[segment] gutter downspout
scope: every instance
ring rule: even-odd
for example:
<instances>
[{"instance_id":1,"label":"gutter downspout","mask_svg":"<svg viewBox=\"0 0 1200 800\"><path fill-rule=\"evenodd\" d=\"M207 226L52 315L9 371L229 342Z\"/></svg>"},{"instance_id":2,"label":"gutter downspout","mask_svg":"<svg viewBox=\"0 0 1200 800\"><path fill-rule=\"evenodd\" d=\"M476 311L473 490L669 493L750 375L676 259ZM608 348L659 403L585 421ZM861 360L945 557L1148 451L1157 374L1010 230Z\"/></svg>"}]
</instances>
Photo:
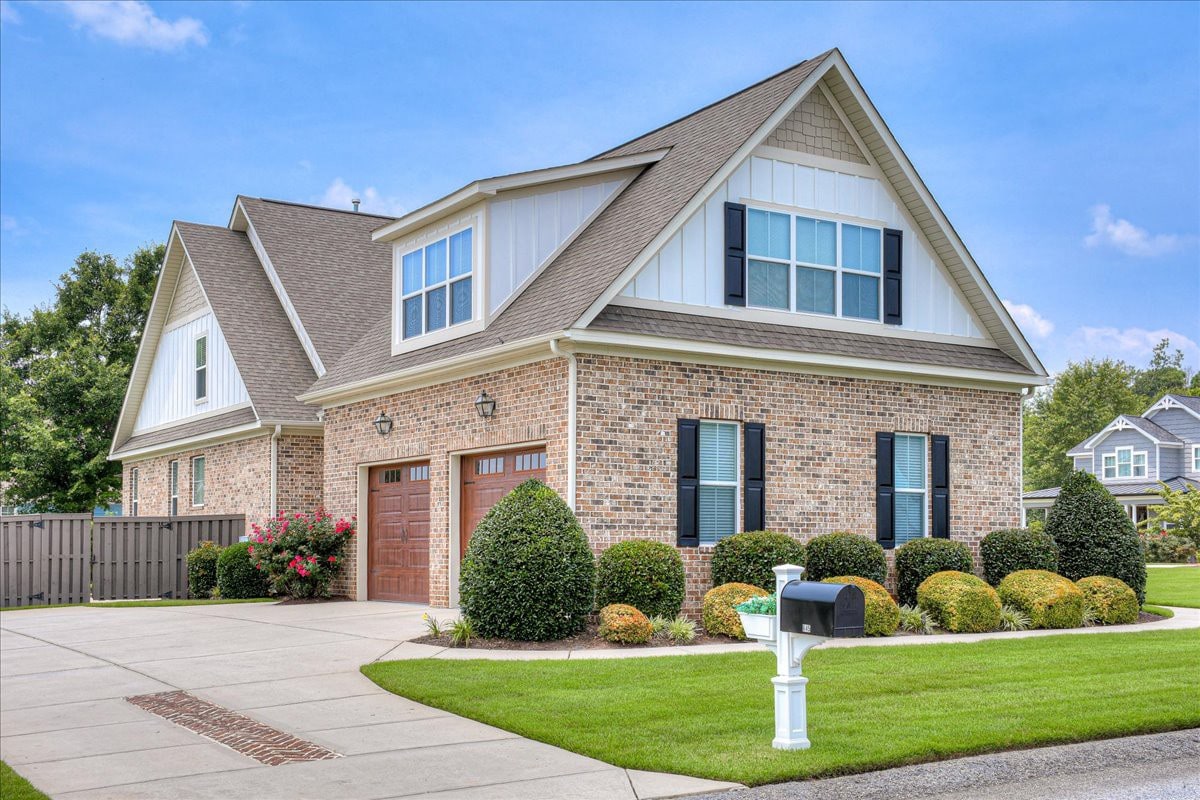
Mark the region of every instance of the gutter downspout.
<instances>
[{"instance_id":1,"label":"gutter downspout","mask_svg":"<svg viewBox=\"0 0 1200 800\"><path fill-rule=\"evenodd\" d=\"M270 516L273 518L278 514L278 442L281 435L281 425L276 423L271 439L271 467L270 490Z\"/></svg>"},{"instance_id":2,"label":"gutter downspout","mask_svg":"<svg viewBox=\"0 0 1200 800\"><path fill-rule=\"evenodd\" d=\"M1028 528L1028 511L1023 500L1024 488L1024 417L1025 403L1030 391L1029 387L1023 387L1020 394L1019 409L1019 467L1021 502L1020 519L1021 528ZM1072 467L1075 461L1072 457Z\"/></svg>"},{"instance_id":3,"label":"gutter downspout","mask_svg":"<svg viewBox=\"0 0 1200 800\"><path fill-rule=\"evenodd\" d=\"M557 356L565 357L568 363L568 428L567 459L568 463L567 504L573 512L576 507L577 457L576 445L577 435L577 362L575 353L561 350L558 339L551 339L550 344L552 352Z\"/></svg>"}]
</instances>

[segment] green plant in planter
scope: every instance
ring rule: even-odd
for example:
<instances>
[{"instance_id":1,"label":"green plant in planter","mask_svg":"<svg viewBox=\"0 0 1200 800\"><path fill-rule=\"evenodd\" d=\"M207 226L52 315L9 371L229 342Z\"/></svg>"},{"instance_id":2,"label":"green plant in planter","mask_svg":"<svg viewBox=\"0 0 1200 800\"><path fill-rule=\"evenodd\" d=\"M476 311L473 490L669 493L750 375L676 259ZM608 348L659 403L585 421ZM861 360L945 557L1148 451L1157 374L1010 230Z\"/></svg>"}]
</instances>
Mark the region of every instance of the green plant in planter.
<instances>
[{"instance_id":1,"label":"green plant in planter","mask_svg":"<svg viewBox=\"0 0 1200 800\"><path fill-rule=\"evenodd\" d=\"M734 607L737 612L751 614L775 615L777 611L777 597L772 593L771 595L756 596L739 604Z\"/></svg>"}]
</instances>

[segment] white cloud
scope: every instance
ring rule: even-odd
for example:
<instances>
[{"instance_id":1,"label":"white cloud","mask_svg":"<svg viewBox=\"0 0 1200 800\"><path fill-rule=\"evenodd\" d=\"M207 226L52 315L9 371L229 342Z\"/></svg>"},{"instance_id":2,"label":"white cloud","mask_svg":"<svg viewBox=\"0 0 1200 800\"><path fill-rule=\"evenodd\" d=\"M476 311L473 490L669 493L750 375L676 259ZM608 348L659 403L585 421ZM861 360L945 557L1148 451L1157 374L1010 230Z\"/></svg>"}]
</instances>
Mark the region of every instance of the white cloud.
<instances>
[{"instance_id":1,"label":"white cloud","mask_svg":"<svg viewBox=\"0 0 1200 800\"><path fill-rule=\"evenodd\" d=\"M78 27L86 28L93 35L127 45L166 51L178 49L193 44L204 46L210 41L203 22L190 17L182 17L172 22L160 18L144 0L71 0L62 5Z\"/></svg>"},{"instance_id":2,"label":"white cloud","mask_svg":"<svg viewBox=\"0 0 1200 800\"><path fill-rule=\"evenodd\" d=\"M320 205L332 208L348 210L352 208L352 199L361 199L360 211L390 216L399 216L405 213L405 208L396 197L382 197L375 187L367 187L361 191L355 190L338 177L329 185L320 201Z\"/></svg>"},{"instance_id":3,"label":"white cloud","mask_svg":"<svg viewBox=\"0 0 1200 800\"><path fill-rule=\"evenodd\" d=\"M1127 255L1142 258L1151 258L1175 251L1184 245L1190 237L1173 234L1159 234L1151 235L1146 229L1138 227L1128 220L1114 217L1109 205L1101 204L1092 208L1092 233L1085 237L1084 242L1088 247L1110 246Z\"/></svg>"},{"instance_id":4,"label":"white cloud","mask_svg":"<svg viewBox=\"0 0 1200 800\"><path fill-rule=\"evenodd\" d=\"M1030 305L1014 303L1003 299L1003 304L1018 325L1025 333L1034 337L1043 339L1049 336L1055 329L1054 323L1042 316Z\"/></svg>"},{"instance_id":5,"label":"white cloud","mask_svg":"<svg viewBox=\"0 0 1200 800\"><path fill-rule=\"evenodd\" d=\"M19 24L22 20L21 15L15 6L8 0L0 0L0 23Z\"/></svg>"},{"instance_id":6,"label":"white cloud","mask_svg":"<svg viewBox=\"0 0 1200 800\"><path fill-rule=\"evenodd\" d=\"M1069 349L1080 355L1101 357L1113 356L1139 365L1148 361L1156 345L1163 339L1169 339L1172 349L1182 350L1188 363L1195 363L1200 355L1200 345L1186 335L1164 328L1152 330L1136 327L1125 328L1081 326L1069 338Z\"/></svg>"}]
</instances>

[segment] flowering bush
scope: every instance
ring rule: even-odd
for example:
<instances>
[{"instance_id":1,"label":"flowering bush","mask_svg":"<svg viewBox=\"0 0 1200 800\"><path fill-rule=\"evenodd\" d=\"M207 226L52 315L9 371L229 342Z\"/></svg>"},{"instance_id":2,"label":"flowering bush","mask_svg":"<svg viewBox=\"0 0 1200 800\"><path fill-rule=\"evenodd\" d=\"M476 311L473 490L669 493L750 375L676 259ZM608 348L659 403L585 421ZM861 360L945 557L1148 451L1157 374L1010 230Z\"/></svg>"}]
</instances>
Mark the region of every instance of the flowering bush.
<instances>
[{"instance_id":1,"label":"flowering bush","mask_svg":"<svg viewBox=\"0 0 1200 800\"><path fill-rule=\"evenodd\" d=\"M1161 529L1159 530L1144 530L1139 532L1139 539L1147 562L1162 563L1188 563L1195 560L1197 556L1197 545L1190 540Z\"/></svg>"},{"instance_id":2,"label":"flowering bush","mask_svg":"<svg viewBox=\"0 0 1200 800\"><path fill-rule=\"evenodd\" d=\"M264 571L275 593L295 598L328 597L330 584L340 569L344 547L355 534L355 521L342 519L336 521L321 508L309 516L300 512L290 516L282 512L262 526L252 525L249 551L256 569Z\"/></svg>"}]
</instances>

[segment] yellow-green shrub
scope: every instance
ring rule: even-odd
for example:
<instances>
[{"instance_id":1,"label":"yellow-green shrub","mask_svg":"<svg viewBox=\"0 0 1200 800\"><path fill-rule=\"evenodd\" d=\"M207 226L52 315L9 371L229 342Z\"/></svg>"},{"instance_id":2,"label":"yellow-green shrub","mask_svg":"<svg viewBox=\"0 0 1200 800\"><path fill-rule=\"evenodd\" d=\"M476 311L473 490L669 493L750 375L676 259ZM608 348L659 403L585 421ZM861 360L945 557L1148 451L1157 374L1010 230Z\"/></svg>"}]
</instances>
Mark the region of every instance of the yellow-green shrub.
<instances>
[{"instance_id":1,"label":"yellow-green shrub","mask_svg":"<svg viewBox=\"0 0 1200 800\"><path fill-rule=\"evenodd\" d=\"M611 604L601 609L599 613L600 620L599 631L600 636L610 642L629 644L641 644L649 641L653 634L653 627L648 617L636 608L626 604Z\"/></svg>"},{"instance_id":2,"label":"yellow-green shrub","mask_svg":"<svg viewBox=\"0 0 1200 800\"><path fill-rule=\"evenodd\" d=\"M1139 610L1136 594L1129 586L1119 579L1103 576L1092 576L1078 580L1076 585L1082 593L1085 608L1091 608L1097 621L1104 625L1133 623L1138 620Z\"/></svg>"},{"instance_id":3,"label":"yellow-green shrub","mask_svg":"<svg viewBox=\"0 0 1200 800\"><path fill-rule=\"evenodd\" d=\"M733 607L753 597L769 594L760 587L734 582L721 585L708 591L704 596L702 613L704 629L711 635L724 635L739 639L746 638L740 619Z\"/></svg>"},{"instance_id":4,"label":"yellow-green shrub","mask_svg":"<svg viewBox=\"0 0 1200 800\"><path fill-rule=\"evenodd\" d=\"M864 633L868 636L892 636L898 628L900 615L899 607L884 587L875 581L857 576L839 576L824 579L821 583L839 583L856 585L863 591L865 599Z\"/></svg>"},{"instance_id":5,"label":"yellow-green shrub","mask_svg":"<svg viewBox=\"0 0 1200 800\"><path fill-rule=\"evenodd\" d=\"M996 591L976 576L956 571L944 571L933 574L923 581L917 589L918 605L929 614L937 626L951 632L973 633L994 631L1000 624L1001 601Z\"/></svg>"},{"instance_id":6,"label":"yellow-green shrub","mask_svg":"<svg viewBox=\"0 0 1200 800\"><path fill-rule=\"evenodd\" d=\"M1020 570L1006 575L997 588L1002 603L1018 609L1027 615L1033 628L1070 628L1083 626L1084 595L1077 586L1069 580L1055 573L1044 570Z\"/></svg>"}]
</instances>

